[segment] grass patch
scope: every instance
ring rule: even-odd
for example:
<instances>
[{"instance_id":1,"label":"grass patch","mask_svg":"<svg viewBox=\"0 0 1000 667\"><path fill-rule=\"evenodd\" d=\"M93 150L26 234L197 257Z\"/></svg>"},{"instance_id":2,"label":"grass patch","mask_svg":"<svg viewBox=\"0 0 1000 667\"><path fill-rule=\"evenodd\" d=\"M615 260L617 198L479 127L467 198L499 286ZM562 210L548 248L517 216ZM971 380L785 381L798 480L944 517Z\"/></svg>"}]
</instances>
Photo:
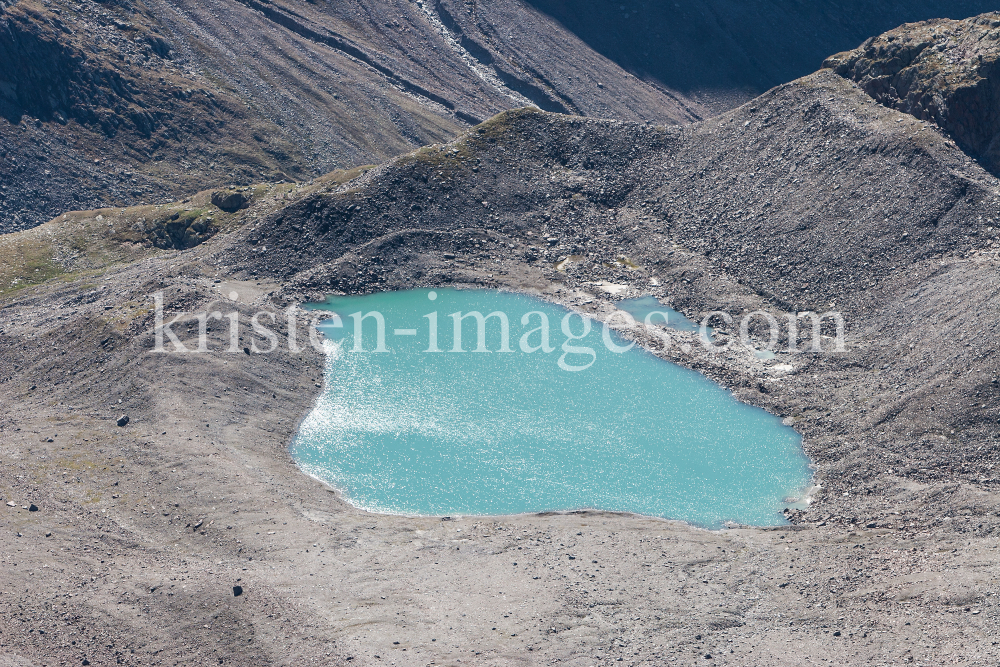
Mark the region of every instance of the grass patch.
<instances>
[{"instance_id":1,"label":"grass patch","mask_svg":"<svg viewBox=\"0 0 1000 667\"><path fill-rule=\"evenodd\" d=\"M508 137L510 133L520 121L545 116L545 112L528 107L505 111L474 127L471 131L472 136L480 137L490 140L499 141Z\"/></svg>"},{"instance_id":2,"label":"grass patch","mask_svg":"<svg viewBox=\"0 0 1000 667\"><path fill-rule=\"evenodd\" d=\"M26 239L23 243L5 243L0 246L0 252L3 256L3 260L0 264L0 294L19 289L44 282L65 272L62 266L54 260L51 245L43 238Z\"/></svg>"},{"instance_id":3,"label":"grass patch","mask_svg":"<svg viewBox=\"0 0 1000 667\"><path fill-rule=\"evenodd\" d=\"M417 164L443 171L464 167L469 159L474 158L474 152L466 142L444 145L437 144L423 147L403 157L400 161L400 165Z\"/></svg>"},{"instance_id":4,"label":"grass patch","mask_svg":"<svg viewBox=\"0 0 1000 667\"><path fill-rule=\"evenodd\" d=\"M365 165L350 169L331 172L315 179L311 184L261 184L240 190L252 194L250 206L234 213L226 213L211 204L211 196L216 189L202 191L176 203L70 212L63 214L38 227L0 236L0 298L56 278L66 280L87 280L81 287L92 286L93 276L103 273L109 266L137 261L167 250L195 247L218 233L238 228L249 216L270 213L312 194L333 189L358 177L375 166ZM145 315L140 309L129 315L129 320Z\"/></svg>"}]
</instances>

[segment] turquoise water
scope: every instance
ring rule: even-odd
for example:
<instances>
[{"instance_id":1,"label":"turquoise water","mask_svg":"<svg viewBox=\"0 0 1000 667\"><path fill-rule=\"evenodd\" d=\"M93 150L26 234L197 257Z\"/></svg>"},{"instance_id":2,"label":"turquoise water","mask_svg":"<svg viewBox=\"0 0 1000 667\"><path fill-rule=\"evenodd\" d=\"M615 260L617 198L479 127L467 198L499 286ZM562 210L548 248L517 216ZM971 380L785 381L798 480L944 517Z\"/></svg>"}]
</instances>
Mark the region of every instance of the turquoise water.
<instances>
[{"instance_id":1,"label":"turquoise water","mask_svg":"<svg viewBox=\"0 0 1000 667\"><path fill-rule=\"evenodd\" d=\"M669 307L662 305L654 296L645 296L638 298L623 300L616 303L616 307L631 315L637 322L663 326L678 331L700 333L700 324L690 320L681 313ZM712 341L714 330L710 327L706 327L706 335L702 340Z\"/></svg>"},{"instance_id":2,"label":"turquoise water","mask_svg":"<svg viewBox=\"0 0 1000 667\"><path fill-rule=\"evenodd\" d=\"M663 305L652 295L638 298L623 300L616 303L616 307L628 313L639 322L646 323L646 318L649 317L649 324L658 325L663 325L675 330L682 331L696 332L700 330L700 325L688 319L681 313Z\"/></svg>"},{"instance_id":3,"label":"turquoise water","mask_svg":"<svg viewBox=\"0 0 1000 667\"><path fill-rule=\"evenodd\" d=\"M812 478L799 436L774 416L736 401L727 391L697 373L659 359L637 347L622 352L629 342L591 321L591 333L581 339L586 321L562 308L522 295L483 290L444 290L385 293L359 297L334 297L318 307L338 315L321 329L329 341L325 389L294 440L292 454L305 471L341 489L349 502L372 511L424 515L495 515L592 507L677 519L716 528L728 520L755 525L780 525L786 496L799 496ZM499 315L486 320L481 347L478 322L471 316L462 320L461 339L456 346L453 312L463 314L505 312L509 323L508 342L503 345ZM375 310L384 320L383 345L378 344L379 323L374 315L361 320L361 346L355 336L356 321ZM543 347L543 315L549 324L549 344Z\"/></svg>"}]
</instances>

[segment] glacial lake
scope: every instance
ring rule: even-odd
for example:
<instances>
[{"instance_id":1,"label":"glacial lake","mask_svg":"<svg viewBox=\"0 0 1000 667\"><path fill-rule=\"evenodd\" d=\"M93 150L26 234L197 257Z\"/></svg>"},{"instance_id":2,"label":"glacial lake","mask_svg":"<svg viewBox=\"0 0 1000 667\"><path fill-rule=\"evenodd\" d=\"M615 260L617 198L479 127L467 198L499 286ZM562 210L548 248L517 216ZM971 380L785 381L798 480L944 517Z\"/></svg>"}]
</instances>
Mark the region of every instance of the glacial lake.
<instances>
[{"instance_id":1,"label":"glacial lake","mask_svg":"<svg viewBox=\"0 0 1000 667\"><path fill-rule=\"evenodd\" d=\"M727 521L753 525L784 524L781 510L810 485L811 472L798 434L773 415L739 402L726 390L696 372L659 359L599 324L565 309L525 295L487 290L424 289L335 298L309 308L332 311L333 318L321 326L327 351L325 388L292 443L292 455L304 471L339 489L350 503L370 511L414 515L498 515L592 508L683 520L707 528L719 528Z\"/></svg>"}]
</instances>

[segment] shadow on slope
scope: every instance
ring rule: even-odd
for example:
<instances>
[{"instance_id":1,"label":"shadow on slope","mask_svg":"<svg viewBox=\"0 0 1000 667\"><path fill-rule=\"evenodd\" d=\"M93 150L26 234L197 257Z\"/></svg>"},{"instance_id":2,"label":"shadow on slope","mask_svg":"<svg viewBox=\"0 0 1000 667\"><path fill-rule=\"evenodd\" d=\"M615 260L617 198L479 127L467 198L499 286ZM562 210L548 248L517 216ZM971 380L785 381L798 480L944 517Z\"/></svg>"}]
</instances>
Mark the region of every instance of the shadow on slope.
<instances>
[{"instance_id":1,"label":"shadow on slope","mask_svg":"<svg viewBox=\"0 0 1000 667\"><path fill-rule=\"evenodd\" d=\"M719 110L731 108L773 87L813 72L827 56L855 46L874 35L908 22L942 17L963 18L995 9L995 4L984 0L953 0L945 3L928 0L877 0L873 2L823 0L796 2L789 0L703 0L679 2L649 2L645 0L526 0L530 5L561 22L590 47L641 78L654 81Z\"/></svg>"}]
</instances>

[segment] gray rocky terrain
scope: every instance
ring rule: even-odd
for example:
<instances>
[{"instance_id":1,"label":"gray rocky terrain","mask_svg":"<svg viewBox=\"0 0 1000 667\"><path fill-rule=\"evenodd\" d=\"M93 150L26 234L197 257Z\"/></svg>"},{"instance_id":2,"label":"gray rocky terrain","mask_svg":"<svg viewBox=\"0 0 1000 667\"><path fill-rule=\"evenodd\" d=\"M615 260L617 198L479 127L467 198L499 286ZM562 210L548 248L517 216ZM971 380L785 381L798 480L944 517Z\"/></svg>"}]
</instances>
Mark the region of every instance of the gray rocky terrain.
<instances>
[{"instance_id":1,"label":"gray rocky terrain","mask_svg":"<svg viewBox=\"0 0 1000 667\"><path fill-rule=\"evenodd\" d=\"M685 125L591 119L530 109L508 111L459 135L370 168L300 183L239 189L247 207L223 212L209 190L168 205L77 212L0 239L0 398L7 407L0 422L0 618L0 664L664 665L995 664L1000 656L997 595L998 479L995 470L1000 432L997 331L1000 192L997 179L933 117L922 119L878 101L840 65L788 83L717 117ZM666 347L645 329L630 332L656 355L699 371L797 428L816 467L814 501L806 511L788 511L788 526L708 531L676 522L587 510L512 517L405 517L362 513L295 467L286 447L321 389L324 359L311 347L290 353L287 308L330 292L353 293L418 286L483 286L523 291L605 319L614 311L609 283L631 296L653 294L695 320L710 312L840 310L848 323L844 350L783 352L766 361L740 345L712 354L682 332ZM207 353L155 353L153 294L160 292L168 313L237 312L243 328L234 354L227 319L209 321ZM260 309L278 313L279 352L251 354L249 320ZM186 342L198 335L198 321L190 318L174 328ZM994 14L952 28L961 34L1000 19ZM300 343L309 327L305 312L293 310ZM719 343L737 338L735 329L717 322ZM917 66L913 90L927 85L928 70Z\"/></svg>"},{"instance_id":2,"label":"gray rocky terrain","mask_svg":"<svg viewBox=\"0 0 1000 667\"><path fill-rule=\"evenodd\" d=\"M982 0L953 0L944 6L931 2L784 5L760 0L734 6L708 1L685 5L569 5L506 0L479 2L376 0L289 2L282 0L113 0L23 0L0 7L0 233L28 228L69 210L167 201L210 186L305 179L336 169L378 163L422 145L450 140L469 127L506 109L533 105L546 111L641 122L684 124L730 108L778 84L813 71L828 54L857 46L863 39L906 21L946 15L959 19L992 8Z\"/></svg>"},{"instance_id":3,"label":"gray rocky terrain","mask_svg":"<svg viewBox=\"0 0 1000 667\"><path fill-rule=\"evenodd\" d=\"M998 55L995 43L1000 37L1000 23L994 14L987 14L975 20L965 21L934 20L907 26L868 40L858 49L831 57L823 65L859 83L863 89L882 104L933 122L950 133L962 148L978 159L994 176L1000 168L1000 118L997 111L1000 94L995 84Z\"/></svg>"}]
</instances>

